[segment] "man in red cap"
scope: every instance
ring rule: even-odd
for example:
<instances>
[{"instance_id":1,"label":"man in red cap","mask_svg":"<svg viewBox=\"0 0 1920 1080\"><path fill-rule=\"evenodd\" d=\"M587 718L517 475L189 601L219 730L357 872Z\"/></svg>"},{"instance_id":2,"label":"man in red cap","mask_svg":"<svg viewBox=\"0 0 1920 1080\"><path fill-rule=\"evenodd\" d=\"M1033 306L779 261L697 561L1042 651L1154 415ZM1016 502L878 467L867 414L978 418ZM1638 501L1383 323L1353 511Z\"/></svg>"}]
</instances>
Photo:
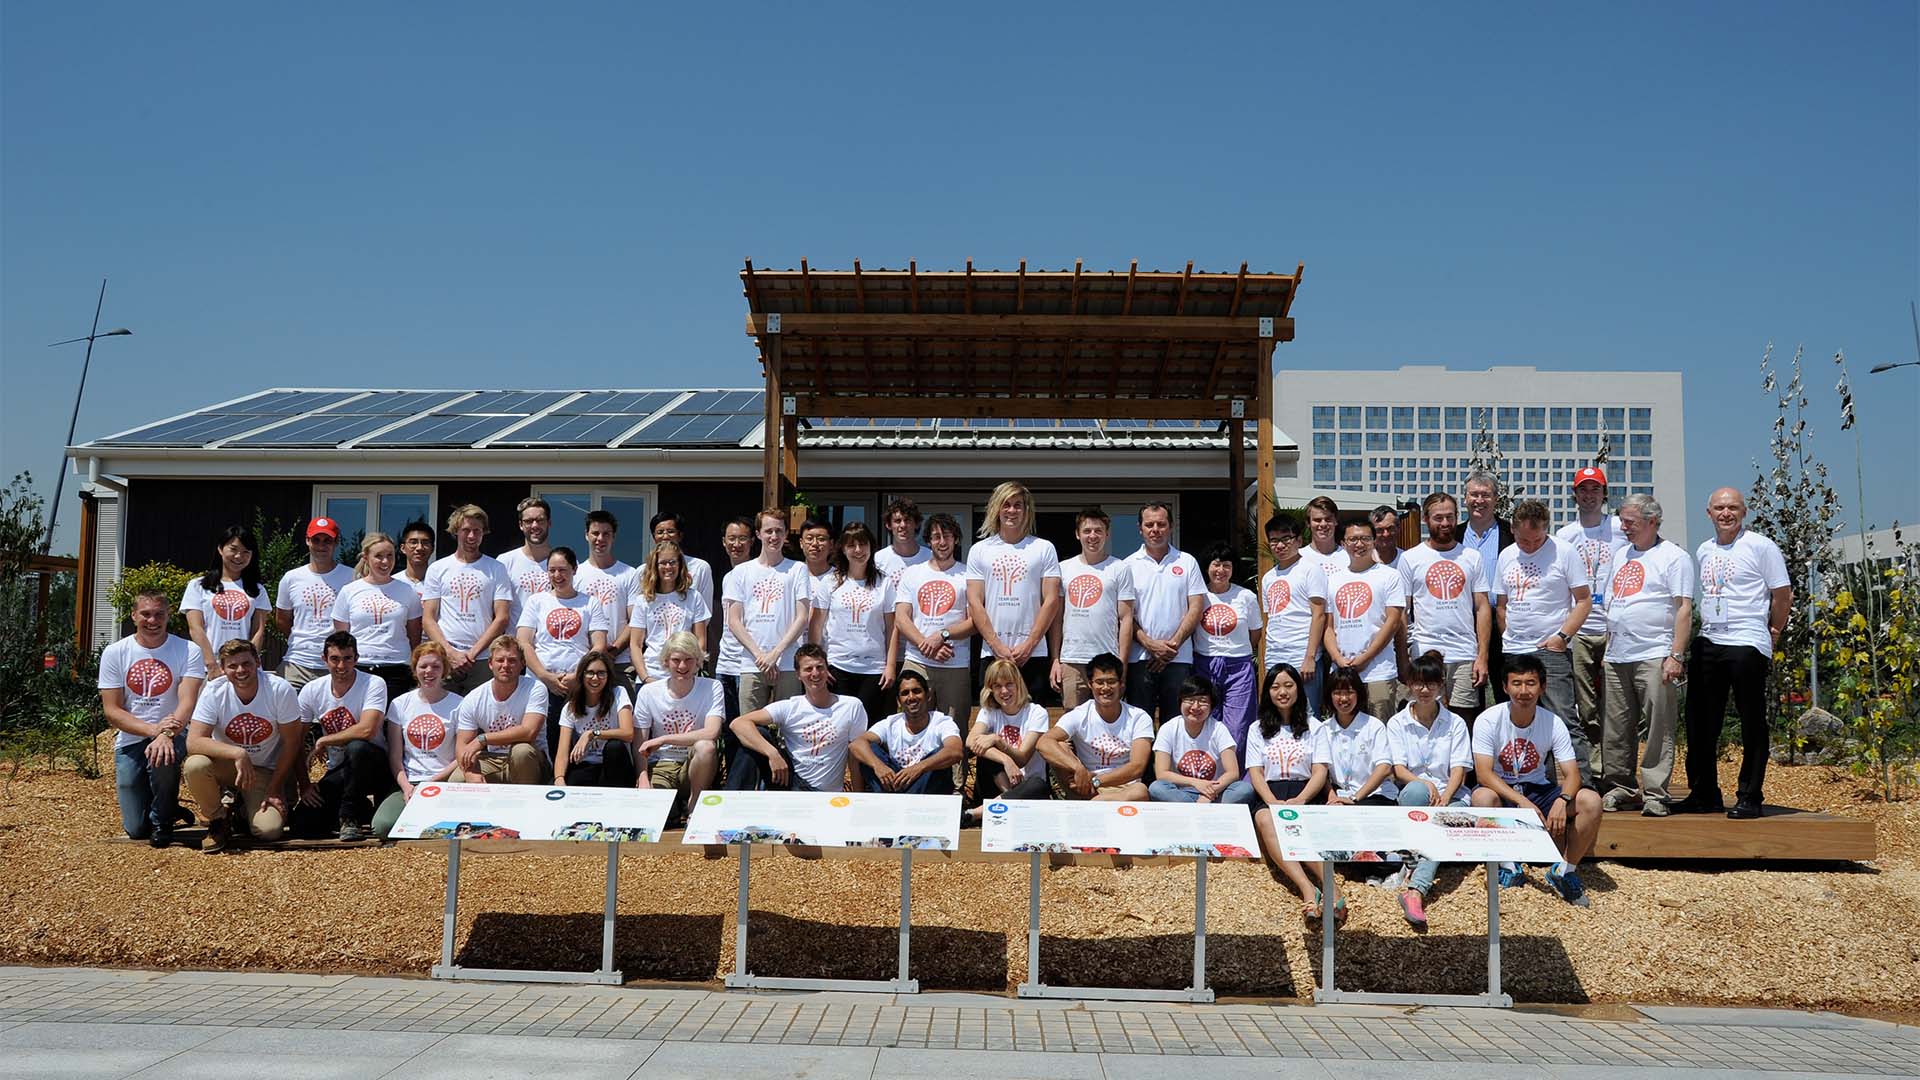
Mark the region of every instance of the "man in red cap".
<instances>
[{"instance_id":1,"label":"man in red cap","mask_svg":"<svg viewBox=\"0 0 1920 1080\"><path fill-rule=\"evenodd\" d=\"M1610 590L1616 553L1631 543L1618 517L1608 511L1608 480L1602 468L1596 465L1580 469L1573 476L1573 492L1579 518L1561 527L1554 538L1571 548L1587 570L1592 589L1592 607L1570 647L1578 719L1596 758L1582 765L1582 774L1598 776L1603 773L1599 756L1604 753L1602 731L1604 706L1605 646L1609 630L1605 603Z\"/></svg>"},{"instance_id":2,"label":"man in red cap","mask_svg":"<svg viewBox=\"0 0 1920 1080\"><path fill-rule=\"evenodd\" d=\"M354 570L335 561L341 534L337 521L324 516L311 519L305 534L310 557L308 564L290 570L280 579L275 602L276 626L287 643L280 674L296 691L315 679L328 677L323 654L323 641L333 631L332 612L337 593L353 580Z\"/></svg>"}]
</instances>

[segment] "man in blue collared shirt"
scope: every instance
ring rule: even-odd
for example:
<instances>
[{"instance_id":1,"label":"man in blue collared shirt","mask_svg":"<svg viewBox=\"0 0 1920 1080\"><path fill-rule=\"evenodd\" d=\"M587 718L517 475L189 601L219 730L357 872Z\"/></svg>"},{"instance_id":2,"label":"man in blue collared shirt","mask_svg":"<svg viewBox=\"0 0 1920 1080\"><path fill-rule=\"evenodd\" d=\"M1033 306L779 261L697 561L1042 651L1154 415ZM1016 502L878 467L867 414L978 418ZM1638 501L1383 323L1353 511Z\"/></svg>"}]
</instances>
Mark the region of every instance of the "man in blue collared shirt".
<instances>
[{"instance_id":1,"label":"man in blue collared shirt","mask_svg":"<svg viewBox=\"0 0 1920 1080\"><path fill-rule=\"evenodd\" d=\"M1482 560L1484 583L1489 597L1494 597L1499 553L1514 542L1510 523L1495 516L1498 482L1491 473L1476 470L1467 478L1462 501L1469 515L1461 527L1460 540L1465 546L1478 552ZM1496 634L1489 649L1489 673L1488 686L1497 701L1505 700L1503 655ZM1470 724L1481 709L1459 710Z\"/></svg>"}]
</instances>

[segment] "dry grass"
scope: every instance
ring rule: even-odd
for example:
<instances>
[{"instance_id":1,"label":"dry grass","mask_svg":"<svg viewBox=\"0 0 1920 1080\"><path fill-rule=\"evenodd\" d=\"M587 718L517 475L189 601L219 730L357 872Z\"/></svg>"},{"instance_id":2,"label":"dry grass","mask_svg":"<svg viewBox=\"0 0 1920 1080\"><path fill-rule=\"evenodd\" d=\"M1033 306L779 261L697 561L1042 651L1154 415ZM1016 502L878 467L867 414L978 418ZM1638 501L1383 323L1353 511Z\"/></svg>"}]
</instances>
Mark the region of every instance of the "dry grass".
<instances>
[{"instance_id":1,"label":"dry grass","mask_svg":"<svg viewBox=\"0 0 1920 1080\"><path fill-rule=\"evenodd\" d=\"M1504 985L1520 1001L1753 1003L1907 1013L1920 994L1920 803L1884 804L1836 769L1776 768L1770 776L1771 801L1876 819L1882 857L1873 867L1731 868L1590 863L1591 910L1572 909L1533 882L1503 895ZM24 773L0 803L0 963L421 974L438 958L445 854L431 847L255 852L220 858L119 842L111 781ZM1045 879L1043 977L1048 983L1185 986L1191 966L1192 875L1179 869L1052 870ZM753 968L761 974L891 976L898 883L895 863L777 859L754 868ZM597 858L472 857L463 868L459 962L473 966L593 968L598 958L602 865ZM682 853L624 861L616 961L630 979L710 982L732 968L736 863ZM915 872L915 975L928 987L1002 991L1025 979L1025 864L919 866ZM1389 893L1352 883L1352 916L1341 937L1341 986L1354 989L1471 992L1484 981L1485 882L1476 868L1444 873L1429 906L1433 929L1416 942ZM1223 864L1209 875L1209 982L1224 995L1306 994L1318 974L1318 939L1301 925L1298 901L1255 865Z\"/></svg>"}]
</instances>

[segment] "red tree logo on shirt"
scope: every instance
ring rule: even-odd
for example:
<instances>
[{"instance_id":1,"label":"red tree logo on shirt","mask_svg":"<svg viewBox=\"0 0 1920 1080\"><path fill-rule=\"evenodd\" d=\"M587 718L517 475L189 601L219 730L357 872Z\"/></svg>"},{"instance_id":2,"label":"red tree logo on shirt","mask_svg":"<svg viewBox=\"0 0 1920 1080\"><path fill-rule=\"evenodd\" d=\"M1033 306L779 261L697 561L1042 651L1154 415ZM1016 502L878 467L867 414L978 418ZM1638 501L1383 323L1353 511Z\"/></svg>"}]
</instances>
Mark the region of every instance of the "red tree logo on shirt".
<instances>
[{"instance_id":1,"label":"red tree logo on shirt","mask_svg":"<svg viewBox=\"0 0 1920 1080\"><path fill-rule=\"evenodd\" d=\"M785 588L783 580L777 577L764 577L754 583L751 590L752 597L758 604L758 613L763 614L771 613L784 597Z\"/></svg>"},{"instance_id":2,"label":"red tree logo on shirt","mask_svg":"<svg viewBox=\"0 0 1920 1080\"><path fill-rule=\"evenodd\" d=\"M155 697L165 693L173 684L173 674L164 662L151 658L143 658L130 665L126 675L126 686L138 696Z\"/></svg>"},{"instance_id":3,"label":"red tree logo on shirt","mask_svg":"<svg viewBox=\"0 0 1920 1080\"><path fill-rule=\"evenodd\" d=\"M549 611L545 620L546 629L549 636L557 640L570 640L578 634L582 626L582 620L578 610L560 605Z\"/></svg>"},{"instance_id":4,"label":"red tree logo on shirt","mask_svg":"<svg viewBox=\"0 0 1920 1080\"><path fill-rule=\"evenodd\" d=\"M679 604L669 602L655 606L652 613L663 635L670 635L686 628L689 622L689 611Z\"/></svg>"},{"instance_id":5,"label":"red tree logo on shirt","mask_svg":"<svg viewBox=\"0 0 1920 1080\"><path fill-rule=\"evenodd\" d=\"M1183 775L1204 780L1212 780L1216 772L1216 763L1213 756L1200 749L1191 749L1182 754L1177 764L1177 771Z\"/></svg>"},{"instance_id":6,"label":"red tree logo on shirt","mask_svg":"<svg viewBox=\"0 0 1920 1080\"><path fill-rule=\"evenodd\" d=\"M1353 581L1342 585L1337 591L1335 597L1336 612L1342 619L1357 619L1366 613L1371 606L1373 598L1373 589L1363 581Z\"/></svg>"},{"instance_id":7,"label":"red tree logo on shirt","mask_svg":"<svg viewBox=\"0 0 1920 1080\"><path fill-rule=\"evenodd\" d=\"M354 724L356 718L350 710L343 706L337 706L324 713L319 719L320 726L326 734L335 734L345 730Z\"/></svg>"},{"instance_id":8,"label":"red tree logo on shirt","mask_svg":"<svg viewBox=\"0 0 1920 1080\"><path fill-rule=\"evenodd\" d=\"M238 621L247 613L251 605L251 599L243 592L236 589L226 589L210 598L211 607L218 616L227 621Z\"/></svg>"},{"instance_id":9,"label":"red tree logo on shirt","mask_svg":"<svg viewBox=\"0 0 1920 1080\"><path fill-rule=\"evenodd\" d=\"M896 755L896 761L901 768L910 767L928 755L928 748L920 742L916 741L900 750Z\"/></svg>"},{"instance_id":10,"label":"red tree logo on shirt","mask_svg":"<svg viewBox=\"0 0 1920 1080\"><path fill-rule=\"evenodd\" d=\"M1632 560L1623 565L1614 576L1612 590L1617 597L1632 596L1641 591L1645 583L1645 573L1642 561Z\"/></svg>"},{"instance_id":11,"label":"red tree logo on shirt","mask_svg":"<svg viewBox=\"0 0 1920 1080\"><path fill-rule=\"evenodd\" d=\"M473 602L481 596L484 582L482 575L474 572L461 572L449 578L446 583L445 590L446 596L454 600L461 615L471 615Z\"/></svg>"},{"instance_id":12,"label":"red tree logo on shirt","mask_svg":"<svg viewBox=\"0 0 1920 1080\"><path fill-rule=\"evenodd\" d=\"M1015 585L1025 577L1027 572L1026 560L1017 552L1009 551L1001 554L994 559L991 565L990 576L1001 583L1001 596L1013 598Z\"/></svg>"},{"instance_id":13,"label":"red tree logo on shirt","mask_svg":"<svg viewBox=\"0 0 1920 1080\"><path fill-rule=\"evenodd\" d=\"M946 614L954 608L958 595L952 584L945 580L930 580L922 585L918 591L916 601L921 613L926 616L935 617Z\"/></svg>"},{"instance_id":14,"label":"red tree logo on shirt","mask_svg":"<svg viewBox=\"0 0 1920 1080\"><path fill-rule=\"evenodd\" d=\"M337 597L333 589L324 583L316 583L308 586L301 594L301 606L307 609L311 616L316 619L323 618L332 608Z\"/></svg>"},{"instance_id":15,"label":"red tree logo on shirt","mask_svg":"<svg viewBox=\"0 0 1920 1080\"><path fill-rule=\"evenodd\" d=\"M1291 775L1297 766L1304 764L1308 753L1306 745L1298 740L1283 737L1267 742L1263 756L1267 769L1277 771L1279 778L1285 778Z\"/></svg>"},{"instance_id":16,"label":"red tree logo on shirt","mask_svg":"<svg viewBox=\"0 0 1920 1080\"><path fill-rule=\"evenodd\" d=\"M444 723L438 715L428 712L414 717L406 724L405 733L408 743L417 749L426 752L435 751L443 744L446 732Z\"/></svg>"},{"instance_id":17,"label":"red tree logo on shirt","mask_svg":"<svg viewBox=\"0 0 1920 1080\"><path fill-rule=\"evenodd\" d=\"M1525 738L1515 737L1502 748L1497 758L1509 774L1518 776L1530 773L1540 765L1541 757L1535 745Z\"/></svg>"},{"instance_id":18,"label":"red tree logo on shirt","mask_svg":"<svg viewBox=\"0 0 1920 1080\"><path fill-rule=\"evenodd\" d=\"M1585 539L1575 545L1576 552L1580 557L1591 580L1603 580L1612 556L1612 546L1604 541L1589 539Z\"/></svg>"},{"instance_id":19,"label":"red tree logo on shirt","mask_svg":"<svg viewBox=\"0 0 1920 1080\"><path fill-rule=\"evenodd\" d=\"M1452 601L1457 599L1465 592L1466 576L1462 568L1455 562L1443 559L1433 564L1425 574L1425 584L1430 596L1442 601Z\"/></svg>"},{"instance_id":20,"label":"red tree logo on shirt","mask_svg":"<svg viewBox=\"0 0 1920 1080\"><path fill-rule=\"evenodd\" d=\"M1700 561L1700 577L1703 594L1712 595L1721 594L1733 576L1734 566L1732 559L1718 553L1710 553Z\"/></svg>"},{"instance_id":21,"label":"red tree logo on shirt","mask_svg":"<svg viewBox=\"0 0 1920 1080\"><path fill-rule=\"evenodd\" d=\"M1233 632L1238 626L1237 611L1229 604L1212 604L1203 612L1202 625L1207 632L1216 637L1223 637Z\"/></svg>"},{"instance_id":22,"label":"red tree logo on shirt","mask_svg":"<svg viewBox=\"0 0 1920 1080\"><path fill-rule=\"evenodd\" d=\"M1265 602L1266 610L1270 613L1278 613L1287 609L1291 600L1291 589L1289 584L1285 579L1277 578L1267 588L1265 594Z\"/></svg>"},{"instance_id":23,"label":"red tree logo on shirt","mask_svg":"<svg viewBox=\"0 0 1920 1080\"><path fill-rule=\"evenodd\" d=\"M487 729L489 733L506 731L519 725L522 717L512 712L496 710L495 714L488 720Z\"/></svg>"},{"instance_id":24,"label":"red tree logo on shirt","mask_svg":"<svg viewBox=\"0 0 1920 1080\"><path fill-rule=\"evenodd\" d=\"M1102 582L1098 575L1090 574L1082 574L1075 577L1067 586L1067 600L1075 608L1089 608L1098 602L1103 592Z\"/></svg>"},{"instance_id":25,"label":"red tree logo on shirt","mask_svg":"<svg viewBox=\"0 0 1920 1080\"><path fill-rule=\"evenodd\" d=\"M1504 575L1504 583L1511 602L1523 602L1531 588L1538 584L1542 577L1542 572L1539 566L1526 560L1517 560L1508 567Z\"/></svg>"},{"instance_id":26,"label":"red tree logo on shirt","mask_svg":"<svg viewBox=\"0 0 1920 1080\"><path fill-rule=\"evenodd\" d=\"M529 595L549 592L550 584L550 578L544 569L533 568L522 571L515 583L519 591Z\"/></svg>"},{"instance_id":27,"label":"red tree logo on shirt","mask_svg":"<svg viewBox=\"0 0 1920 1080\"><path fill-rule=\"evenodd\" d=\"M399 610L399 603L378 592L368 591L362 593L355 606L371 617L373 627L377 629L383 626L385 617Z\"/></svg>"},{"instance_id":28,"label":"red tree logo on shirt","mask_svg":"<svg viewBox=\"0 0 1920 1080\"><path fill-rule=\"evenodd\" d=\"M1004 724L1000 729L999 734L1002 740L1011 746L1018 746L1020 742L1022 733L1020 728L1013 724Z\"/></svg>"},{"instance_id":29,"label":"red tree logo on shirt","mask_svg":"<svg viewBox=\"0 0 1920 1080\"><path fill-rule=\"evenodd\" d=\"M1107 766L1130 755L1130 748L1128 743L1110 734L1103 732L1091 738L1088 743L1090 749L1099 756L1102 766Z\"/></svg>"},{"instance_id":30,"label":"red tree logo on shirt","mask_svg":"<svg viewBox=\"0 0 1920 1080\"><path fill-rule=\"evenodd\" d=\"M878 598L874 590L861 586L854 586L844 590L844 603L851 621L859 623L874 607Z\"/></svg>"},{"instance_id":31,"label":"red tree logo on shirt","mask_svg":"<svg viewBox=\"0 0 1920 1080\"><path fill-rule=\"evenodd\" d=\"M273 732L273 725L268 719L249 713L242 712L230 719L224 727L224 733L229 742L248 748L259 746L267 740Z\"/></svg>"},{"instance_id":32,"label":"red tree logo on shirt","mask_svg":"<svg viewBox=\"0 0 1920 1080\"><path fill-rule=\"evenodd\" d=\"M690 710L683 708L669 708L662 716L663 731L668 734L682 734L695 731L699 720Z\"/></svg>"},{"instance_id":33,"label":"red tree logo on shirt","mask_svg":"<svg viewBox=\"0 0 1920 1080\"><path fill-rule=\"evenodd\" d=\"M598 577L585 584L578 586L584 591L610 608L613 606L616 591L613 579L605 577Z\"/></svg>"},{"instance_id":34,"label":"red tree logo on shirt","mask_svg":"<svg viewBox=\"0 0 1920 1080\"><path fill-rule=\"evenodd\" d=\"M810 755L818 755L824 753L836 740L838 729L830 717L818 717L799 729L801 740Z\"/></svg>"}]
</instances>

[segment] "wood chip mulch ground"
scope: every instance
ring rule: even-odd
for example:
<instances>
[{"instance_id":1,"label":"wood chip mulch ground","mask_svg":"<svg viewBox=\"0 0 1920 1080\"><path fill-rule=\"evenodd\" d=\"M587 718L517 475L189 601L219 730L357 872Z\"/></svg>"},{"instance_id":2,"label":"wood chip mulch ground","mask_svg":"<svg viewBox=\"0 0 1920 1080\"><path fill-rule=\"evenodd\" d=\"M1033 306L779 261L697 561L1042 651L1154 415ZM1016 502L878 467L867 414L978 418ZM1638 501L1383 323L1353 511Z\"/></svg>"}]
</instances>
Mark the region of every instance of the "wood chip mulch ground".
<instances>
[{"instance_id":1,"label":"wood chip mulch ground","mask_svg":"<svg viewBox=\"0 0 1920 1080\"><path fill-rule=\"evenodd\" d=\"M1782 766L1769 773L1769 801L1876 820L1881 858L1873 864L1588 863L1591 910L1573 909L1547 891L1536 870L1527 886L1503 894L1504 984L1518 1001L1762 1004L1908 1014L1920 1000L1920 802L1885 804L1841 770ZM217 857L120 841L111 779L24 772L0 799L0 963L422 974L439 958L445 852L422 846L253 852ZM1186 986L1191 969L1193 873L1181 868L1050 870L1044 879L1042 980L1057 984ZM755 860L750 954L758 974L891 978L898 869L895 862ZM469 966L590 969L597 965L604 864L599 858L504 856L464 859L458 961ZM737 863L690 853L624 860L615 961L630 979L709 983L732 970ZM1445 871L1428 906L1432 928L1416 941L1390 892L1349 881L1352 915L1340 938L1340 984L1347 989L1465 993L1484 987L1486 906L1482 871ZM913 971L927 989L1007 990L1026 978L1026 867L1015 863L915 867ZM1301 923L1298 900L1254 864L1224 864L1209 873L1208 980L1221 995L1306 996L1319 976L1318 936Z\"/></svg>"}]
</instances>

